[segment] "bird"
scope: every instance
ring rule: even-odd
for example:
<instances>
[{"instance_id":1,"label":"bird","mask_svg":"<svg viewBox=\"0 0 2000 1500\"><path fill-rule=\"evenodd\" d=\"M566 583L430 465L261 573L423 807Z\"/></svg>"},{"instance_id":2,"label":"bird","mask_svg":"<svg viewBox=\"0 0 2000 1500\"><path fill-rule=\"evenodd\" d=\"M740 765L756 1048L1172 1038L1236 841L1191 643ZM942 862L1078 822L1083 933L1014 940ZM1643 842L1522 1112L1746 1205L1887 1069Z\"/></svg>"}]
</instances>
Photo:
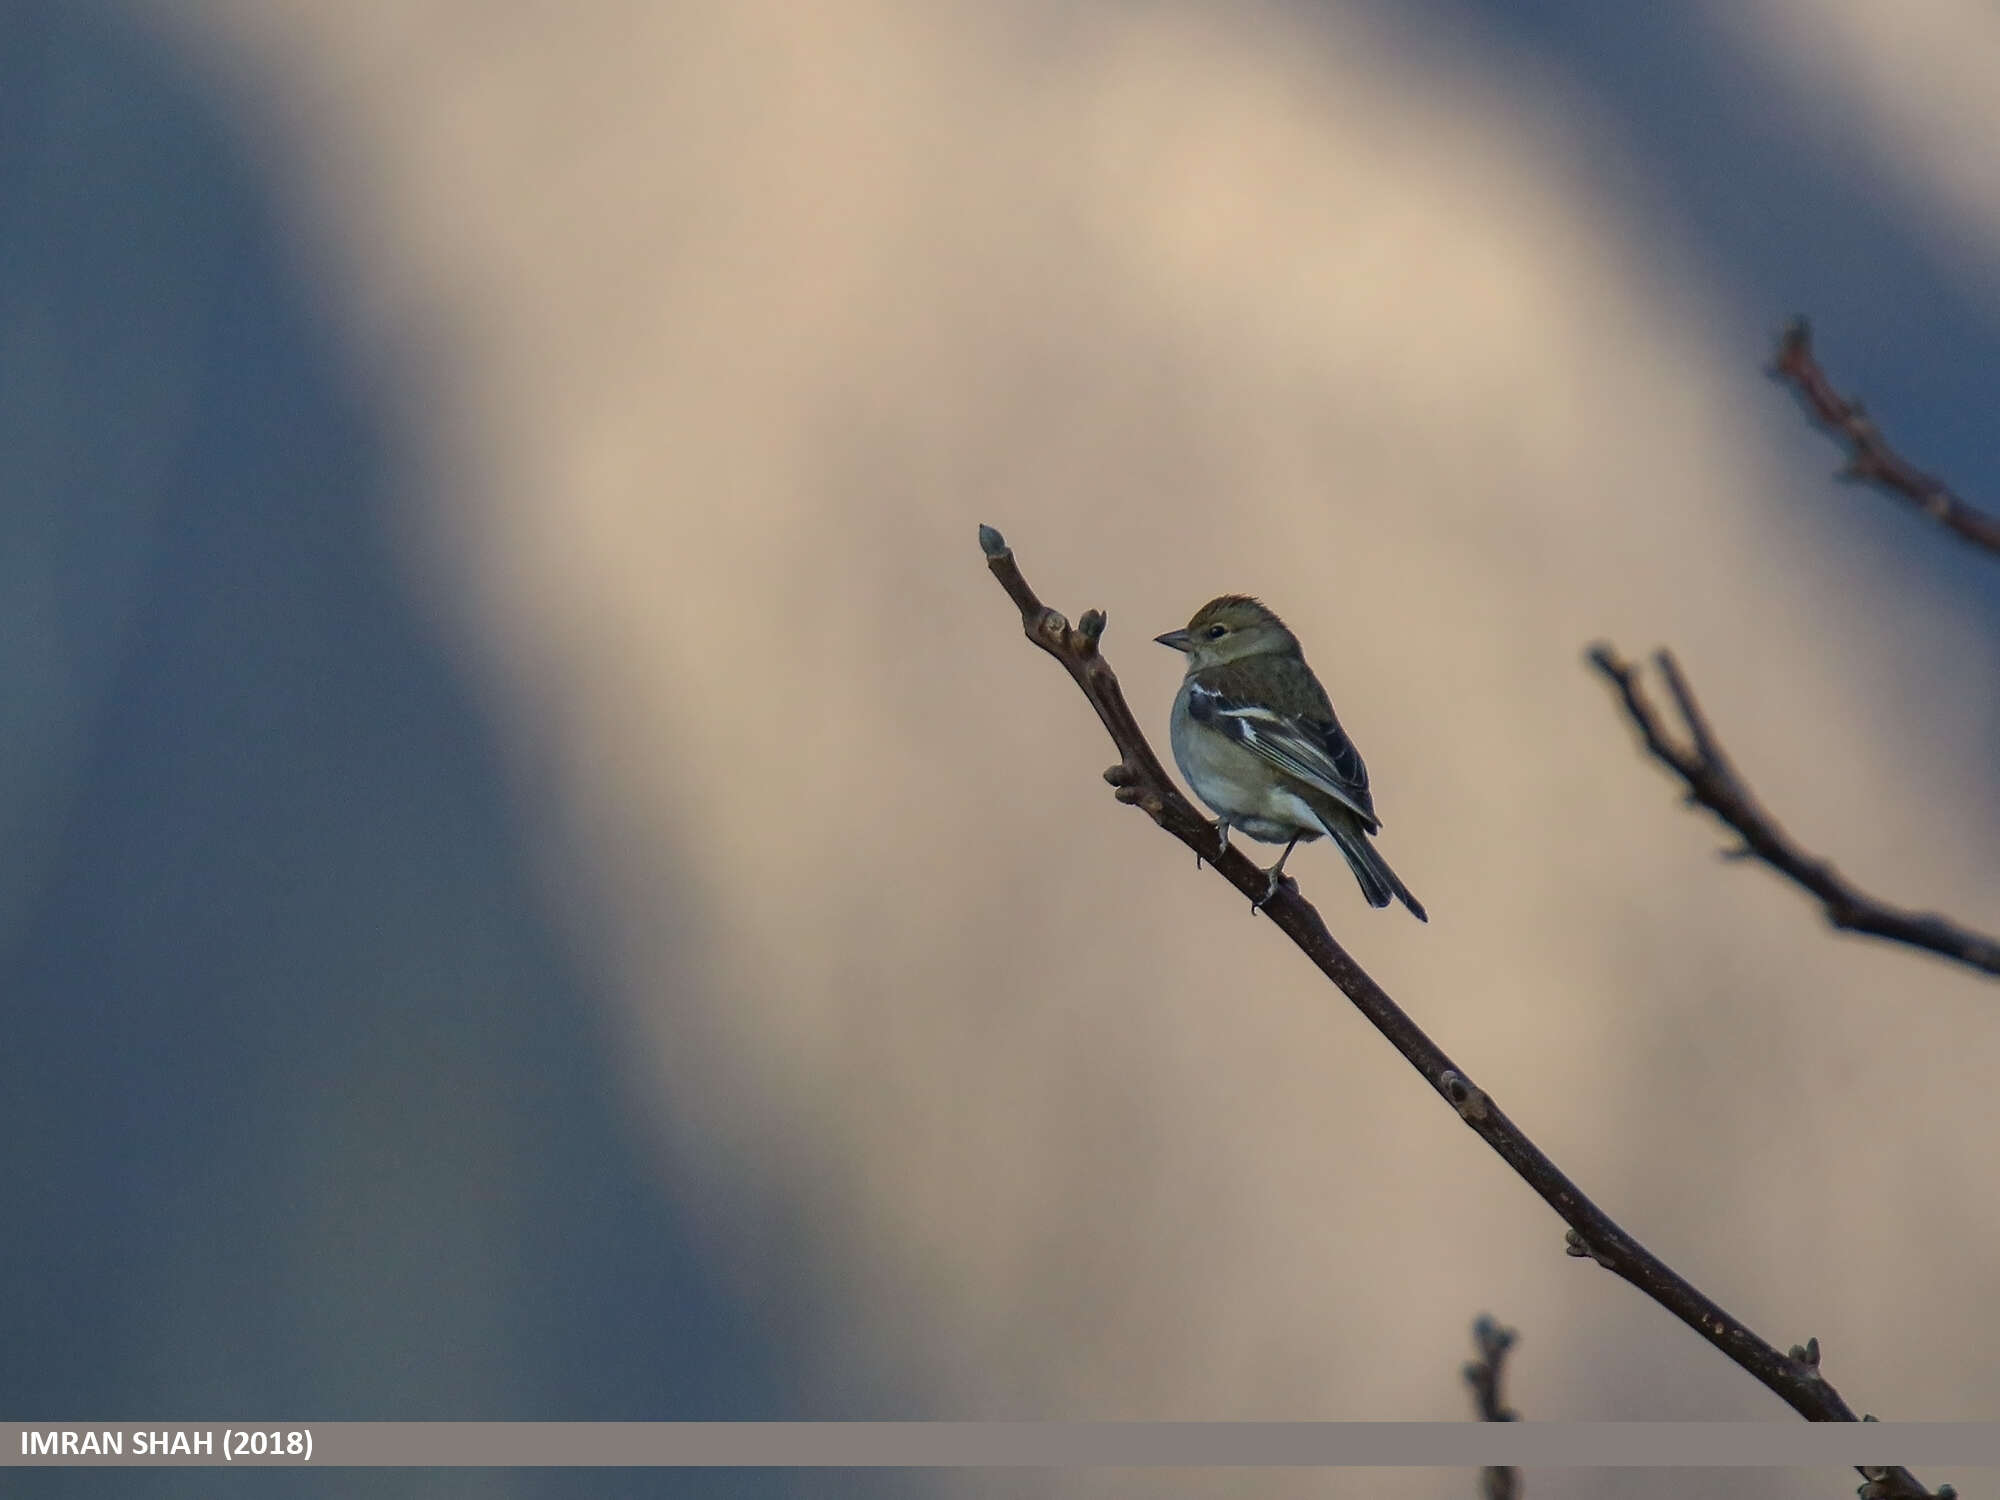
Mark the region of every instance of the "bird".
<instances>
[{"instance_id":1,"label":"bird","mask_svg":"<svg viewBox=\"0 0 2000 1500\"><path fill-rule=\"evenodd\" d=\"M1184 628L1158 635L1155 641L1187 655L1186 671L1172 708L1169 737L1175 760L1193 790L1218 817L1219 852L1226 852L1232 828L1262 842L1286 845L1269 871L1266 892L1252 907L1260 910L1278 891L1287 858L1297 844L1326 836L1340 849L1371 908L1381 908L1398 898L1419 921L1428 921L1425 909L1369 841L1380 830L1362 757L1339 723L1323 686L1306 662L1298 639L1275 612L1254 597L1225 593L1202 606Z\"/></svg>"}]
</instances>

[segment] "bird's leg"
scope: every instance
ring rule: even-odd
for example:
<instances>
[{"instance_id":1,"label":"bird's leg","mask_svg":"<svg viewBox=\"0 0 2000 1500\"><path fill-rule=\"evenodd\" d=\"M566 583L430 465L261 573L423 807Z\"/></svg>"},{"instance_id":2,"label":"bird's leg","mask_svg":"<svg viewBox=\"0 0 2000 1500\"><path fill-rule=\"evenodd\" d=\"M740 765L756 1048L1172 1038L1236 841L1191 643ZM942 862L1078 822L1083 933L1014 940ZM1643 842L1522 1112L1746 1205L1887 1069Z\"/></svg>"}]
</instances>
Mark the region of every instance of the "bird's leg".
<instances>
[{"instance_id":1,"label":"bird's leg","mask_svg":"<svg viewBox=\"0 0 2000 1500\"><path fill-rule=\"evenodd\" d=\"M1269 902L1276 893L1285 879L1282 873L1284 865L1299 839L1295 836L1288 844L1278 860L1267 873L1268 881L1264 895L1252 904L1253 914Z\"/></svg>"}]
</instances>

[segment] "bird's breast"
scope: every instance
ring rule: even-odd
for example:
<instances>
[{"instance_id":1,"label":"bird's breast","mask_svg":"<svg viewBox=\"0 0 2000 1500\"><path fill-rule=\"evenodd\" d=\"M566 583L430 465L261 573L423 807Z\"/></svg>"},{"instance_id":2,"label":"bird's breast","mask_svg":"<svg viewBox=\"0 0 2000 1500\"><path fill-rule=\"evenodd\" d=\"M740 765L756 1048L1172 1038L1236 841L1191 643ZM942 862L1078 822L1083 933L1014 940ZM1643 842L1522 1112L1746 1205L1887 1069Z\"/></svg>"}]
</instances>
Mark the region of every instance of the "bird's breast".
<instances>
[{"instance_id":1,"label":"bird's breast","mask_svg":"<svg viewBox=\"0 0 2000 1500\"><path fill-rule=\"evenodd\" d=\"M1319 819L1278 768L1224 735L1195 722L1187 712L1185 692L1176 701L1170 727L1170 740L1176 763L1194 791L1210 809L1253 838L1274 843L1318 837L1322 831Z\"/></svg>"}]
</instances>

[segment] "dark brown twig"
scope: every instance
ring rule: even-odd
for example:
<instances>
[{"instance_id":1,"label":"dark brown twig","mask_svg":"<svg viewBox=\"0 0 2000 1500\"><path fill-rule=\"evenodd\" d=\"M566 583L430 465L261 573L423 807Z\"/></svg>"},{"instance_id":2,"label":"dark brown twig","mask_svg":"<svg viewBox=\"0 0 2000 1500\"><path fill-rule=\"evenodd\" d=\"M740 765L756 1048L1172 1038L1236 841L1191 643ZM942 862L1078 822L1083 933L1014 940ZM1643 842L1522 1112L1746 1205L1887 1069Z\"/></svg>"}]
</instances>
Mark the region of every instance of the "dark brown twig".
<instances>
[{"instance_id":1,"label":"dark brown twig","mask_svg":"<svg viewBox=\"0 0 2000 1500\"><path fill-rule=\"evenodd\" d=\"M1796 393L1815 423L1841 443L1849 457L1839 477L1867 483L1918 508L1962 539L1989 552L2000 556L2000 520L1957 496L1942 480L1917 468L1891 448L1857 401L1839 395L1813 354L1809 324L1802 318L1794 320L1782 333L1769 373Z\"/></svg>"},{"instance_id":2,"label":"dark brown twig","mask_svg":"<svg viewBox=\"0 0 2000 1500\"><path fill-rule=\"evenodd\" d=\"M1294 884L1285 883L1262 908L1265 913L1514 1171L1568 1223L1567 1253L1594 1260L1664 1307L1809 1421L1855 1421L1857 1416L1814 1366L1777 1351L1661 1261L1594 1204L1415 1023L1336 941ZM1090 702L1120 753L1121 761L1104 773L1119 801L1138 806L1251 901L1265 896L1265 874L1235 846L1216 857L1216 832L1169 780L1123 698L1116 676L1098 651L1106 616L1090 609L1075 626L1036 597L998 530L983 525L978 535L989 569L1018 609L1024 634L1063 666ZM1899 1467L1884 1482L1883 1496L1927 1500L1931 1493Z\"/></svg>"},{"instance_id":3,"label":"dark brown twig","mask_svg":"<svg viewBox=\"0 0 2000 1500\"><path fill-rule=\"evenodd\" d=\"M1760 804L1722 750L1670 652L1656 652L1655 662L1673 697L1692 744L1683 746L1670 738L1641 683L1638 667L1621 659L1609 645L1599 644L1588 651L1588 660L1613 684L1650 754L1675 773L1686 785L1688 800L1709 809L1743 839L1743 847L1733 856L1758 858L1819 899L1829 922L1836 928L1919 948L2000 978L2000 942L1939 915L1900 909L1855 889L1830 864L1800 848Z\"/></svg>"},{"instance_id":4,"label":"dark brown twig","mask_svg":"<svg viewBox=\"0 0 2000 1500\"><path fill-rule=\"evenodd\" d=\"M1503 1327L1484 1313L1473 1324L1473 1334L1480 1358L1465 1365L1462 1374L1472 1390L1477 1418L1483 1422L1518 1422L1518 1414L1504 1404L1501 1387L1505 1360L1517 1336L1514 1330ZM1519 1469L1509 1466L1486 1466L1482 1471L1482 1500L1519 1500L1520 1488Z\"/></svg>"}]
</instances>

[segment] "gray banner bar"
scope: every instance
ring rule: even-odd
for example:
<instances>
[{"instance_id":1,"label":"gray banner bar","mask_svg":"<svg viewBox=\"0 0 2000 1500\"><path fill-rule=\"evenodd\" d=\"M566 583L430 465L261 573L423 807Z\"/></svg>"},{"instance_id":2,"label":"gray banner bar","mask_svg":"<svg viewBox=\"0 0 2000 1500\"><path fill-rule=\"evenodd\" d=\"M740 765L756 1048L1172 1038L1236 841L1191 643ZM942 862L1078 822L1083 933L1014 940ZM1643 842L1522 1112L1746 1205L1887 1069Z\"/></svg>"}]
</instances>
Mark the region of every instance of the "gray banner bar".
<instances>
[{"instance_id":1,"label":"gray banner bar","mask_svg":"<svg viewBox=\"0 0 2000 1500\"><path fill-rule=\"evenodd\" d=\"M126 1422L0 1423L0 1465L272 1465L430 1467L1254 1467L1515 1465L1525 1467L1836 1467L1901 1464L1916 1468L2000 1466L2000 1424L1616 1423L1004 1423L950 1422L744 1423L192 1423Z\"/></svg>"}]
</instances>

